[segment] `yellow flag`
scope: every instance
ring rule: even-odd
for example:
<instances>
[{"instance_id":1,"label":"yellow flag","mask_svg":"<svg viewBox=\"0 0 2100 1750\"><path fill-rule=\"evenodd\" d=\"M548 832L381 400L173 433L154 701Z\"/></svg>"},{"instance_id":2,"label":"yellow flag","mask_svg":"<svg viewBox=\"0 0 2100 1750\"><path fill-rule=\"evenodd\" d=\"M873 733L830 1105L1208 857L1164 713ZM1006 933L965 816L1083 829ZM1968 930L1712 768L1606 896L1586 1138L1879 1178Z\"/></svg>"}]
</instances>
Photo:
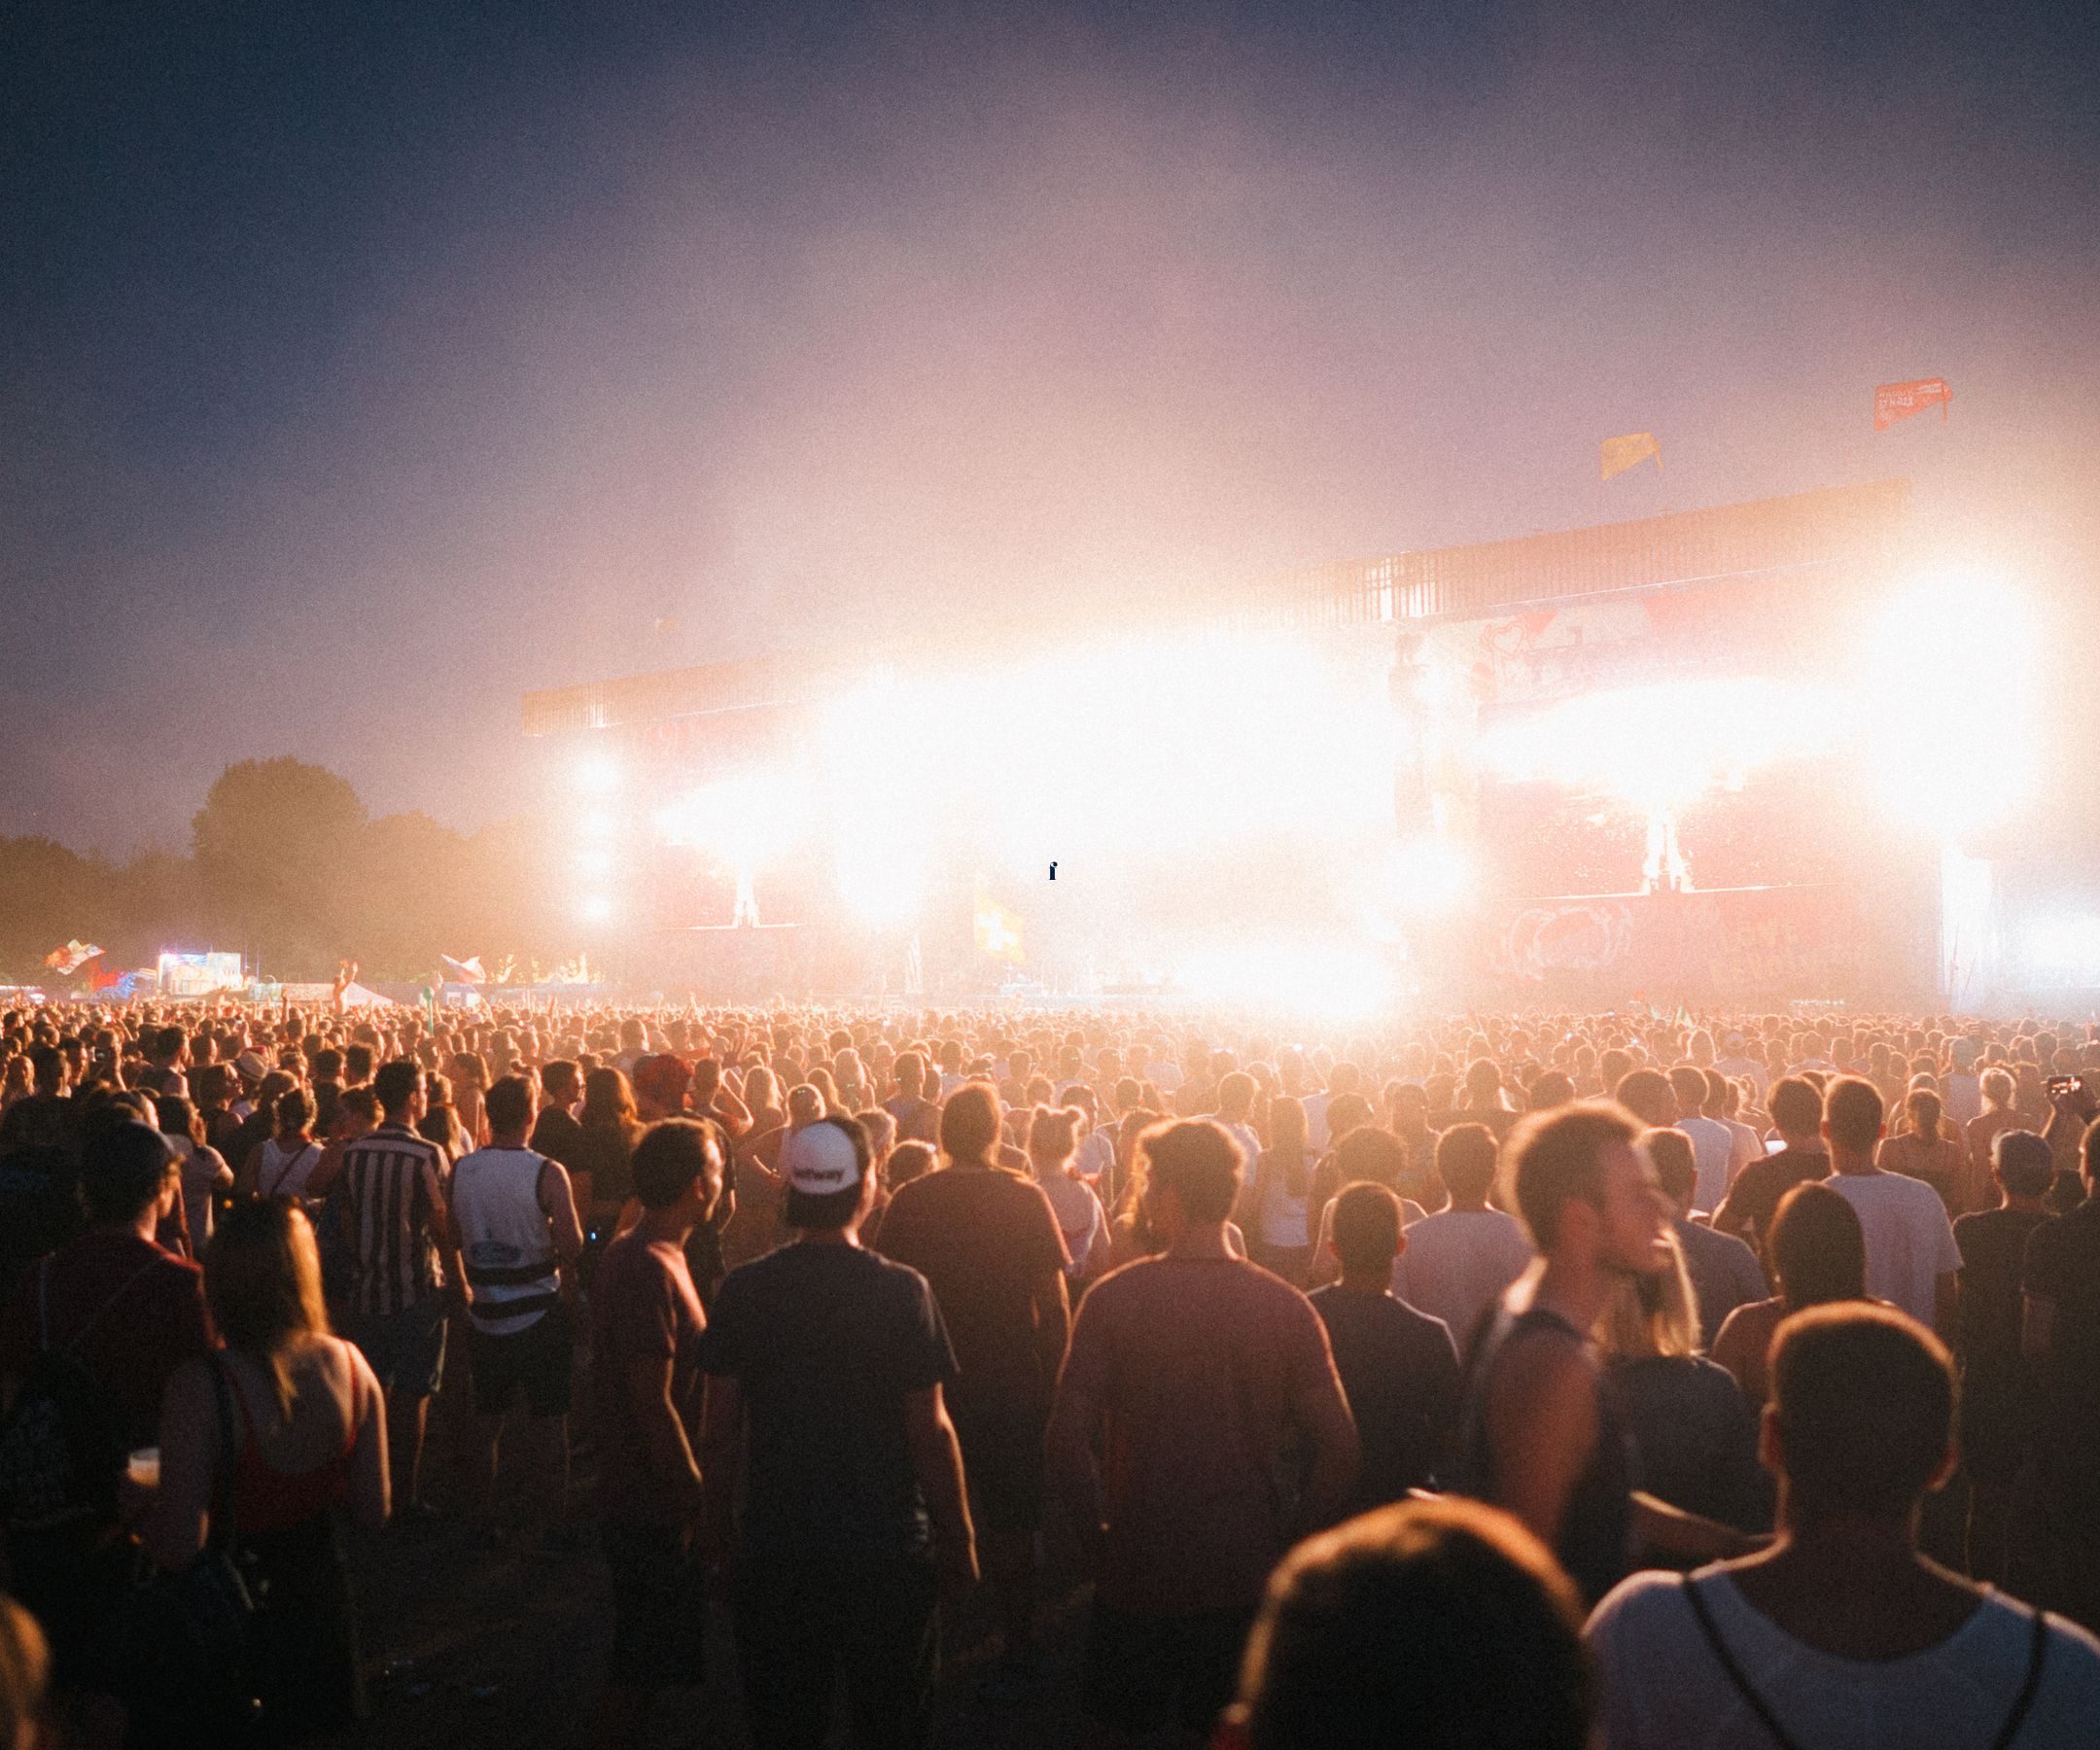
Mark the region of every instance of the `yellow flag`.
<instances>
[{"instance_id":1,"label":"yellow flag","mask_svg":"<svg viewBox=\"0 0 2100 1750\"><path fill-rule=\"evenodd\" d=\"M1652 433L1636 433L1606 438L1601 443L1600 479L1606 480L1651 457L1656 460L1659 472L1662 466L1660 444Z\"/></svg>"},{"instance_id":2,"label":"yellow flag","mask_svg":"<svg viewBox=\"0 0 2100 1750\"><path fill-rule=\"evenodd\" d=\"M1018 919L1005 911L980 889L975 901L975 939L977 948L987 955L1020 964L1025 958Z\"/></svg>"}]
</instances>

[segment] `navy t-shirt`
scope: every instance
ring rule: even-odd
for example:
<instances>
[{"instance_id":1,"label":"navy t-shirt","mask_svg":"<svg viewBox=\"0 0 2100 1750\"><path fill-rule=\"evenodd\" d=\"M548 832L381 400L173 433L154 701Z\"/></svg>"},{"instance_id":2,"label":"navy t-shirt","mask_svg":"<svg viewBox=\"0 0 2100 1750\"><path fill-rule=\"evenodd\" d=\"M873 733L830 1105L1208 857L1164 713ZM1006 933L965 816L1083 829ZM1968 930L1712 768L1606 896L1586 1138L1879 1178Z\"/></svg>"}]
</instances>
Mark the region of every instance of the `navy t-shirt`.
<instances>
[{"instance_id":1,"label":"navy t-shirt","mask_svg":"<svg viewBox=\"0 0 2100 1750\"><path fill-rule=\"evenodd\" d=\"M702 1367L709 1376L735 1378L743 1390L748 1438L747 1497L741 1541L747 1559L785 1564L880 1561L926 1553L931 1536L907 1443L905 1398L954 1378L957 1366L930 1291L920 1274L856 1246L792 1243L729 1273L721 1284L701 1347Z\"/></svg>"},{"instance_id":2,"label":"navy t-shirt","mask_svg":"<svg viewBox=\"0 0 2100 1750\"><path fill-rule=\"evenodd\" d=\"M1444 1320L1425 1314L1388 1293L1361 1293L1333 1283L1309 1296L1327 1329L1336 1366L1357 1424L1363 1453L1355 1506L1363 1510L1403 1498L1410 1488L1427 1486L1445 1465L1455 1443L1461 1397L1460 1371L1452 1336Z\"/></svg>"}]
</instances>

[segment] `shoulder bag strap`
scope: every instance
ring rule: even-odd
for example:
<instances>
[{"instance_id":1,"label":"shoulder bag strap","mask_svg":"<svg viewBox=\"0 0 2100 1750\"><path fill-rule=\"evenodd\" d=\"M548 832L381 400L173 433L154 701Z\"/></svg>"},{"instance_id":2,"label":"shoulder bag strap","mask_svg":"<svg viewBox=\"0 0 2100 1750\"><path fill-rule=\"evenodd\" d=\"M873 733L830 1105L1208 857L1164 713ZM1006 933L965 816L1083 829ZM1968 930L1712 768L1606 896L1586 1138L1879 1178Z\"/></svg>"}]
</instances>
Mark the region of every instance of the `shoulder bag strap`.
<instances>
[{"instance_id":1,"label":"shoulder bag strap","mask_svg":"<svg viewBox=\"0 0 2100 1750\"><path fill-rule=\"evenodd\" d=\"M1992 1746L1992 1750L2009 1750L2024 1724L2037 1694L2043 1677L2048 1642L2048 1630L2047 1613L2038 1608L2034 1611L2028 1665L2022 1687Z\"/></svg>"},{"instance_id":2,"label":"shoulder bag strap","mask_svg":"<svg viewBox=\"0 0 2100 1750\"><path fill-rule=\"evenodd\" d=\"M223 1355L215 1353L208 1360L214 1389L221 1441L221 1461L214 1475L207 1547L229 1548L237 1542L238 1535L234 1515L234 1476L238 1466L241 1440L235 1424L230 1386Z\"/></svg>"},{"instance_id":3,"label":"shoulder bag strap","mask_svg":"<svg viewBox=\"0 0 2100 1750\"><path fill-rule=\"evenodd\" d=\"M1698 1587L1689 1575L1680 1581L1681 1592L1726 1676L1758 1718L1780 1750L1799 1750L1797 1746L1777 1720L1765 1700L1751 1685L1721 1634Z\"/></svg>"}]
</instances>

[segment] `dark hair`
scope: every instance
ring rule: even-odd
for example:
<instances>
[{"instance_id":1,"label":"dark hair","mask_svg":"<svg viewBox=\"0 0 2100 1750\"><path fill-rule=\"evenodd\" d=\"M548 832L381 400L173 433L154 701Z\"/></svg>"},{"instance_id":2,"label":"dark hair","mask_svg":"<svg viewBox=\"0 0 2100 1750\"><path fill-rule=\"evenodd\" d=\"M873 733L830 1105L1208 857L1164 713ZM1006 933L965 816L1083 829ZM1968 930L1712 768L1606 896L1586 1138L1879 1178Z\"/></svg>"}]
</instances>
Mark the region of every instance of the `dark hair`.
<instances>
[{"instance_id":1,"label":"dark hair","mask_svg":"<svg viewBox=\"0 0 2100 1750\"><path fill-rule=\"evenodd\" d=\"M1492 1131L1484 1124L1473 1122L1452 1125L1438 1139L1435 1155L1436 1171L1452 1197L1470 1201L1485 1197L1492 1185L1500 1148Z\"/></svg>"},{"instance_id":2,"label":"dark hair","mask_svg":"<svg viewBox=\"0 0 2100 1750\"><path fill-rule=\"evenodd\" d=\"M617 1068L609 1066L591 1068L584 1077L584 1102L578 1121L582 1127L625 1130L636 1123L638 1117L627 1076Z\"/></svg>"},{"instance_id":3,"label":"dark hair","mask_svg":"<svg viewBox=\"0 0 2100 1750\"><path fill-rule=\"evenodd\" d=\"M1862 1225L1848 1199L1826 1184L1809 1180L1792 1187L1778 1202L1767 1241L1786 1307L1796 1310L1828 1302L1862 1298L1865 1293L1866 1251Z\"/></svg>"},{"instance_id":4,"label":"dark hair","mask_svg":"<svg viewBox=\"0 0 2100 1750\"><path fill-rule=\"evenodd\" d=\"M1679 1104L1679 1117L1701 1115L1712 1097L1711 1089L1705 1072L1694 1065L1684 1064L1671 1068L1667 1079Z\"/></svg>"},{"instance_id":5,"label":"dark hair","mask_svg":"<svg viewBox=\"0 0 2100 1750\"><path fill-rule=\"evenodd\" d=\"M1380 1508L1299 1545L1272 1576L1244 1656L1240 1693L1251 1750L1382 1750L1389 1745L1464 1746L1468 1750L1582 1750L1590 1743L1595 1686L1581 1636L1582 1611L1575 1589L1545 1548L1511 1516L1481 1504L1450 1496Z\"/></svg>"},{"instance_id":6,"label":"dark hair","mask_svg":"<svg viewBox=\"0 0 2100 1750\"><path fill-rule=\"evenodd\" d=\"M942 1105L939 1124L940 1146L952 1161L974 1162L991 1158L1000 1137L1000 1121L997 1092L987 1083L972 1081L957 1089Z\"/></svg>"},{"instance_id":7,"label":"dark hair","mask_svg":"<svg viewBox=\"0 0 2100 1750\"><path fill-rule=\"evenodd\" d=\"M1813 1515L1837 1513L1880 1517L1908 1511L1927 1490L1947 1454L1956 1406L1952 1364L1943 1344L1921 1324L1893 1308L1865 1302L1821 1307L1788 1316L1775 1333L1771 1369L1772 1405L1790 1500Z\"/></svg>"},{"instance_id":8,"label":"dark hair","mask_svg":"<svg viewBox=\"0 0 2100 1750\"><path fill-rule=\"evenodd\" d=\"M1653 1127L1665 1125L1673 1121L1675 1114L1670 1108L1675 1100L1675 1092L1668 1077L1656 1069L1634 1069L1621 1078L1613 1092L1617 1102L1634 1115L1645 1125Z\"/></svg>"},{"instance_id":9,"label":"dark hair","mask_svg":"<svg viewBox=\"0 0 2100 1750\"><path fill-rule=\"evenodd\" d=\"M1785 1135L1800 1136L1814 1134L1822 1118L1822 1097L1815 1085L1803 1077L1789 1075L1772 1082L1768 1096L1767 1108L1774 1127Z\"/></svg>"},{"instance_id":10,"label":"dark hair","mask_svg":"<svg viewBox=\"0 0 2100 1750\"><path fill-rule=\"evenodd\" d=\"M274 1130L297 1132L310 1124L314 1115L314 1102L302 1088L295 1087L277 1097L269 1113Z\"/></svg>"},{"instance_id":11,"label":"dark hair","mask_svg":"<svg viewBox=\"0 0 2100 1750\"><path fill-rule=\"evenodd\" d=\"M857 1120L840 1114L818 1119L808 1129L829 1125L850 1138L855 1156L858 1177L852 1186L836 1191L819 1194L804 1193L786 1183L782 1219L785 1226L799 1231L828 1231L844 1227L858 1212L873 1161L866 1135Z\"/></svg>"},{"instance_id":12,"label":"dark hair","mask_svg":"<svg viewBox=\"0 0 2100 1750\"><path fill-rule=\"evenodd\" d=\"M1408 1170L1410 1158L1405 1144L1390 1133L1365 1124L1350 1131L1336 1144L1333 1153L1336 1171L1343 1182L1361 1180L1396 1187Z\"/></svg>"},{"instance_id":13,"label":"dark hair","mask_svg":"<svg viewBox=\"0 0 2100 1750\"><path fill-rule=\"evenodd\" d=\"M1639 1139L1655 1168L1658 1180L1664 1192L1674 1201L1681 1201L1695 1189L1697 1180L1696 1155L1692 1139L1681 1130L1665 1127L1647 1130Z\"/></svg>"},{"instance_id":14,"label":"dark hair","mask_svg":"<svg viewBox=\"0 0 2100 1750\"><path fill-rule=\"evenodd\" d=\"M1239 1144L1223 1128L1210 1120L1175 1120L1147 1129L1138 1140L1146 1165L1146 1181L1149 1187L1172 1192L1188 1221L1199 1223L1221 1222L1230 1216L1238 1192L1243 1164Z\"/></svg>"},{"instance_id":15,"label":"dark hair","mask_svg":"<svg viewBox=\"0 0 2100 1750\"><path fill-rule=\"evenodd\" d=\"M573 1060L555 1059L544 1064L541 1070L541 1083L547 1097L555 1102L566 1104L580 1090L581 1078L578 1067Z\"/></svg>"},{"instance_id":16,"label":"dark hair","mask_svg":"<svg viewBox=\"0 0 2100 1750\"><path fill-rule=\"evenodd\" d=\"M1571 1102L1575 1096L1574 1084L1570 1076L1558 1069L1548 1069L1532 1080L1526 1094L1526 1106L1529 1111L1550 1110Z\"/></svg>"},{"instance_id":17,"label":"dark hair","mask_svg":"<svg viewBox=\"0 0 2100 1750\"><path fill-rule=\"evenodd\" d=\"M883 1178L892 1190L923 1175L933 1169L936 1158L933 1146L920 1139L907 1139L897 1143L890 1152L884 1164Z\"/></svg>"},{"instance_id":18,"label":"dark hair","mask_svg":"<svg viewBox=\"0 0 2100 1750\"><path fill-rule=\"evenodd\" d=\"M420 1065L409 1059L395 1059L380 1067L372 1079L371 1085L380 1107L390 1117L402 1112L413 1099L417 1086L425 1078Z\"/></svg>"},{"instance_id":19,"label":"dark hair","mask_svg":"<svg viewBox=\"0 0 2100 1750\"><path fill-rule=\"evenodd\" d=\"M710 1173L709 1149L712 1143L718 1163L723 1156L718 1129L709 1119L668 1118L649 1125L635 1145L628 1167L637 1198L648 1210L664 1209L677 1203L690 1183ZM714 1168L718 1188L719 1167Z\"/></svg>"},{"instance_id":20,"label":"dark hair","mask_svg":"<svg viewBox=\"0 0 2100 1750\"><path fill-rule=\"evenodd\" d=\"M1603 1102L1585 1102L1522 1119L1510 1138L1508 1155L1517 1205L1536 1248L1549 1252L1558 1240L1561 1213L1565 1203L1578 1199L1598 1206L1602 1197L1602 1155L1610 1145L1634 1142L1641 1129L1633 1114L1621 1105Z\"/></svg>"},{"instance_id":21,"label":"dark hair","mask_svg":"<svg viewBox=\"0 0 2100 1750\"><path fill-rule=\"evenodd\" d=\"M174 1157L162 1135L142 1122L122 1121L97 1124L90 1128L84 1144L80 1184L90 1214L99 1222L133 1221L160 1195Z\"/></svg>"},{"instance_id":22,"label":"dark hair","mask_svg":"<svg viewBox=\"0 0 2100 1750\"><path fill-rule=\"evenodd\" d=\"M1824 1120L1832 1143L1855 1153L1871 1152L1882 1131L1886 1108L1879 1091L1863 1078L1844 1076L1831 1082L1824 1099Z\"/></svg>"},{"instance_id":23,"label":"dark hair","mask_svg":"<svg viewBox=\"0 0 2100 1750\"><path fill-rule=\"evenodd\" d=\"M484 1111L492 1131L514 1131L530 1123L534 1112L534 1093L531 1083L522 1075L510 1074L498 1078L483 1097Z\"/></svg>"},{"instance_id":24,"label":"dark hair","mask_svg":"<svg viewBox=\"0 0 2100 1750\"><path fill-rule=\"evenodd\" d=\"M1331 1234L1333 1247L1346 1272L1365 1274L1389 1268L1397 1250L1401 1232L1401 1212L1398 1195L1382 1183L1356 1181L1345 1185L1334 1200Z\"/></svg>"},{"instance_id":25,"label":"dark hair","mask_svg":"<svg viewBox=\"0 0 2100 1750\"><path fill-rule=\"evenodd\" d=\"M2054 1179L2053 1155L2045 1138L2024 1128L1999 1132L1992 1143L1991 1163L2007 1193L2019 1197L2037 1197L2048 1193Z\"/></svg>"}]
</instances>

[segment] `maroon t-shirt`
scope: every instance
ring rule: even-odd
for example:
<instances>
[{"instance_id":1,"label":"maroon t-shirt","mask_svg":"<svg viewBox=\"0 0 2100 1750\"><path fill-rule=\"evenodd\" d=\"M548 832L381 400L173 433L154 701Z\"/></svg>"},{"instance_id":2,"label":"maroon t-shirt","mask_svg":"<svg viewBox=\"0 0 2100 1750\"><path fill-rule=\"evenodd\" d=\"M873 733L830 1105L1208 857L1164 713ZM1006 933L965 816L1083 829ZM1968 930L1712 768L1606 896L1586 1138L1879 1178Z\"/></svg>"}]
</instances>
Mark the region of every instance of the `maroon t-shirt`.
<instances>
[{"instance_id":1,"label":"maroon t-shirt","mask_svg":"<svg viewBox=\"0 0 2100 1750\"><path fill-rule=\"evenodd\" d=\"M140 1448L157 1442L161 1401L169 1375L184 1361L209 1353L216 1346L205 1305L200 1268L131 1233L100 1230L86 1234L22 1272L0 1328L0 1372L19 1380L46 1342L60 1348L79 1336L76 1350L84 1365L112 1390L124 1412L126 1445Z\"/></svg>"},{"instance_id":2,"label":"maroon t-shirt","mask_svg":"<svg viewBox=\"0 0 2100 1750\"><path fill-rule=\"evenodd\" d=\"M883 1216L879 1248L883 1255L922 1273L931 1286L959 1366L952 1396L959 1412L1046 1418L1055 1371L1040 1358L1033 1293L1045 1277L1067 1270L1069 1260L1055 1213L1040 1186L1001 1168L952 1166L910 1181L896 1191Z\"/></svg>"},{"instance_id":3,"label":"maroon t-shirt","mask_svg":"<svg viewBox=\"0 0 2100 1750\"><path fill-rule=\"evenodd\" d=\"M683 1253L678 1245L632 1233L607 1246L591 1290L597 1437L600 1449L599 1496L603 1517L627 1524L676 1526L682 1518L680 1494L655 1476L627 1380L627 1363L639 1359L673 1361L672 1401L696 1451L702 1403L700 1349L706 1320Z\"/></svg>"}]
</instances>

